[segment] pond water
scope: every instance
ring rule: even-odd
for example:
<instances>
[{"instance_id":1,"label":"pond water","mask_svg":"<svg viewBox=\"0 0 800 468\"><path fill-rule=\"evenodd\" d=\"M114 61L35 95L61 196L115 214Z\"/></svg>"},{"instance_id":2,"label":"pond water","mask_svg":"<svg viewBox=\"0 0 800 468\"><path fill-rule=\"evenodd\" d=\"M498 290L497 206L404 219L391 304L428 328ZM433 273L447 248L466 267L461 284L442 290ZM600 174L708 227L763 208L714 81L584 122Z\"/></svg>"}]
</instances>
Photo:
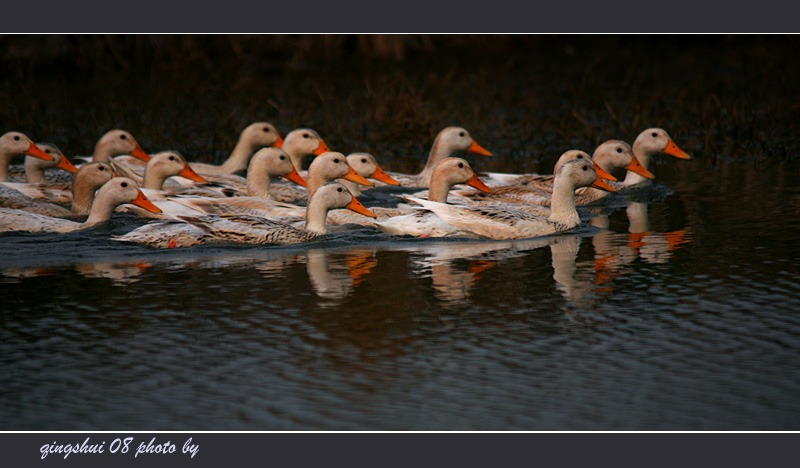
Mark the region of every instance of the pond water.
<instances>
[{"instance_id":1,"label":"pond water","mask_svg":"<svg viewBox=\"0 0 800 468\"><path fill-rule=\"evenodd\" d=\"M690 161L660 160L653 168L665 195L647 203L628 201L598 212L592 223L575 234L515 242L397 238L367 229L335 234L322 243L280 248L208 246L162 251L110 241L108 236L130 230L138 221L120 215L108 226L63 236L13 233L0 234L0 380L0 428L22 430L682 430L797 430L800 419L800 336L800 172L795 161L760 166L750 161L717 163L696 159Z\"/></svg>"}]
</instances>

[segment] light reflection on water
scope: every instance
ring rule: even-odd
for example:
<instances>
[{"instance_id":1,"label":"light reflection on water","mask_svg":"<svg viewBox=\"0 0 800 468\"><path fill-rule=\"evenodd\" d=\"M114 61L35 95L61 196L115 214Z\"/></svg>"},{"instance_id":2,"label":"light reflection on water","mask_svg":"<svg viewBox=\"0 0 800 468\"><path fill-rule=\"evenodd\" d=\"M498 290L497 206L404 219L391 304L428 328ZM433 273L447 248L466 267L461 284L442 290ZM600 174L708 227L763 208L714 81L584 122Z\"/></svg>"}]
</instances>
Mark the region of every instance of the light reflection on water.
<instances>
[{"instance_id":1,"label":"light reflection on water","mask_svg":"<svg viewBox=\"0 0 800 468\"><path fill-rule=\"evenodd\" d=\"M107 241L109 233L130 228L125 219L105 231L54 238L14 234L0 238L7 249L0 264L3 303L0 324L0 371L4 383L0 399L6 429L796 429L800 404L800 369L796 357L800 341L798 252L794 239L800 196L795 182L756 197L747 191L733 194L689 171L667 180L675 192L662 199L588 211L591 226L571 235L507 242L440 239L390 239L365 228L319 244L285 248L240 248L208 246L180 251L156 251ZM770 233L761 229L769 219L785 219L785 226ZM44 410L40 401L61 402Z\"/></svg>"}]
</instances>

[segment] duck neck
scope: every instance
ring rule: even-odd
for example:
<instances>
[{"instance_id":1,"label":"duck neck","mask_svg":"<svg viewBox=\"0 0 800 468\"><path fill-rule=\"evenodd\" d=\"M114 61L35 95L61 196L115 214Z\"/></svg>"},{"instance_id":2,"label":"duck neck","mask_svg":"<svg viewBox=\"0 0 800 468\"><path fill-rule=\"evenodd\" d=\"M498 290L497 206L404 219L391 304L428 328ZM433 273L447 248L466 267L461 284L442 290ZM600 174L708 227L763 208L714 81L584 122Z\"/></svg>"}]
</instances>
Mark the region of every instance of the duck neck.
<instances>
[{"instance_id":1,"label":"duck neck","mask_svg":"<svg viewBox=\"0 0 800 468\"><path fill-rule=\"evenodd\" d=\"M92 187L81 177L77 177L73 180L72 189L72 212L77 215L84 216L88 215L92 206L95 192L98 187Z\"/></svg>"},{"instance_id":2,"label":"duck neck","mask_svg":"<svg viewBox=\"0 0 800 468\"><path fill-rule=\"evenodd\" d=\"M40 161L35 158L31 157L26 157L25 162L25 170L26 176L28 183L45 183L47 182L44 169L35 161Z\"/></svg>"},{"instance_id":3,"label":"duck neck","mask_svg":"<svg viewBox=\"0 0 800 468\"><path fill-rule=\"evenodd\" d=\"M4 182L8 181L8 166L14 154L2 153L0 155L0 182Z\"/></svg>"},{"instance_id":4,"label":"duck neck","mask_svg":"<svg viewBox=\"0 0 800 468\"><path fill-rule=\"evenodd\" d=\"M268 173L261 171L248 171L247 180L247 196L266 198L270 198L270 193L271 177Z\"/></svg>"},{"instance_id":5,"label":"duck neck","mask_svg":"<svg viewBox=\"0 0 800 468\"><path fill-rule=\"evenodd\" d=\"M226 161L222 164L221 169L228 174L247 169L250 160L256 149L249 143L240 137L231 154Z\"/></svg>"},{"instance_id":6,"label":"duck neck","mask_svg":"<svg viewBox=\"0 0 800 468\"><path fill-rule=\"evenodd\" d=\"M355 198L362 195L359 184L343 179L338 179L337 181L346 187L351 193Z\"/></svg>"},{"instance_id":7,"label":"duck neck","mask_svg":"<svg viewBox=\"0 0 800 468\"><path fill-rule=\"evenodd\" d=\"M450 188L450 184L443 177L439 177L440 174L437 174L429 180L428 186L429 186L428 200L441 203L447 203L447 200Z\"/></svg>"},{"instance_id":8,"label":"duck neck","mask_svg":"<svg viewBox=\"0 0 800 468\"><path fill-rule=\"evenodd\" d=\"M323 235L327 233L326 224L326 220L329 208L324 205L321 200L316 200L312 197L309 202L306 212L306 218L305 229L319 235Z\"/></svg>"},{"instance_id":9,"label":"duck neck","mask_svg":"<svg viewBox=\"0 0 800 468\"><path fill-rule=\"evenodd\" d=\"M116 205L112 203L107 197L96 197L92 204L88 219L83 224L87 227L108 221Z\"/></svg>"},{"instance_id":10,"label":"duck neck","mask_svg":"<svg viewBox=\"0 0 800 468\"><path fill-rule=\"evenodd\" d=\"M317 190L321 186L330 181L315 171L308 170L307 184L308 198L310 204L311 198Z\"/></svg>"},{"instance_id":11,"label":"duck neck","mask_svg":"<svg viewBox=\"0 0 800 468\"><path fill-rule=\"evenodd\" d=\"M640 164L646 169L648 168L650 159L654 155L647 151L643 150L638 141L633 144L633 151ZM650 180L644 177L631 171L627 171L626 176L623 182L623 186L631 186L647 182L651 184Z\"/></svg>"},{"instance_id":12,"label":"duck neck","mask_svg":"<svg viewBox=\"0 0 800 468\"><path fill-rule=\"evenodd\" d=\"M100 140L96 145L93 154L92 162L109 162L113 157L118 155L110 149L110 145L105 144Z\"/></svg>"},{"instance_id":13,"label":"duck neck","mask_svg":"<svg viewBox=\"0 0 800 468\"><path fill-rule=\"evenodd\" d=\"M425 186L429 186L433 172L438 163L451 155L452 151L443 146L440 141L440 136L438 136L434 142L429 155L428 160L422 172L418 175L423 181Z\"/></svg>"},{"instance_id":14,"label":"duck neck","mask_svg":"<svg viewBox=\"0 0 800 468\"><path fill-rule=\"evenodd\" d=\"M150 168L146 168L142 185L142 188L153 190L162 190L164 181L170 176L157 170L156 166L151 166Z\"/></svg>"},{"instance_id":15,"label":"duck neck","mask_svg":"<svg viewBox=\"0 0 800 468\"><path fill-rule=\"evenodd\" d=\"M551 200L551 214L549 218L551 221L566 225L569 229L576 226L581 223L575 206L575 188L570 184L568 180L557 177L554 183L553 192Z\"/></svg>"}]
</instances>

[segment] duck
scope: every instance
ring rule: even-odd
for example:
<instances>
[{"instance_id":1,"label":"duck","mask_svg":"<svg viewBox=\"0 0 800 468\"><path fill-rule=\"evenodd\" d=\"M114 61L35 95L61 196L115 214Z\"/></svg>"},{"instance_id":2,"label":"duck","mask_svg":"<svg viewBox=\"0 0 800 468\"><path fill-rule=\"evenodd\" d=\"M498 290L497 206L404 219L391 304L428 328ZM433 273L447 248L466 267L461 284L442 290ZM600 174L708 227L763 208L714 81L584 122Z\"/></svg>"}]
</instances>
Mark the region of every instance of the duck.
<instances>
[{"instance_id":1,"label":"duck","mask_svg":"<svg viewBox=\"0 0 800 468\"><path fill-rule=\"evenodd\" d=\"M133 180L121 177L111 179L98 190L92 205L88 218L84 223L59 218L55 218L19 210L0 208L0 232L18 231L39 232L66 233L88 228L109 220L114 209L119 205L126 203L130 203L155 213L160 212L137 187Z\"/></svg>"},{"instance_id":2,"label":"duck","mask_svg":"<svg viewBox=\"0 0 800 468\"><path fill-rule=\"evenodd\" d=\"M287 134L282 147L286 153L290 155L293 165L299 172L303 167L303 160L308 156L318 156L331 151L316 131L308 128L300 128L292 131Z\"/></svg>"},{"instance_id":3,"label":"duck","mask_svg":"<svg viewBox=\"0 0 800 468\"><path fill-rule=\"evenodd\" d=\"M686 153L677 146L666 131L660 128L648 128L639 134L633 144L633 151L643 168L647 169L652 158L660 154L666 154L677 158L686 160L691 159L690 155ZM636 186L647 186L652 184L652 177L648 178L636 172L628 172L623 182L616 187L621 188L630 188Z\"/></svg>"},{"instance_id":4,"label":"duck","mask_svg":"<svg viewBox=\"0 0 800 468\"><path fill-rule=\"evenodd\" d=\"M32 156L47 161L54 161L55 158L41 149L28 137L22 133L14 131L10 131L0 136L0 182L6 182L9 180L8 167L10 162L13 157L20 155Z\"/></svg>"},{"instance_id":5,"label":"duck","mask_svg":"<svg viewBox=\"0 0 800 468\"><path fill-rule=\"evenodd\" d=\"M146 165L142 181L141 188L150 191L162 191L165 181L172 176L183 177L192 181L203 184L207 183L206 179L198 174L184 159L178 152L166 151L155 154L151 157Z\"/></svg>"},{"instance_id":6,"label":"duck","mask_svg":"<svg viewBox=\"0 0 800 468\"><path fill-rule=\"evenodd\" d=\"M575 204L575 189L584 186L592 186L613 192L616 190L599 177L586 153L584 158L571 160L561 166L556 173L553 190L550 217L545 217L531 214L521 210L513 210L506 207L486 205L478 206L454 205L407 196L408 200L419 204L439 216L442 220L458 229L481 237L502 240L528 238L556 234L572 230L579 226L580 220Z\"/></svg>"},{"instance_id":7,"label":"duck","mask_svg":"<svg viewBox=\"0 0 800 468\"><path fill-rule=\"evenodd\" d=\"M463 183L490 194L492 190L483 184L465 159L454 157L449 157L440 161L431 175L430 186L428 193L428 200L436 203L447 204L450 188L454 185ZM409 213L374 222L375 226L383 232L394 235L408 235L426 237L441 237L458 234L459 230L431 212L417 209ZM405 197L409 199L419 199L415 197Z\"/></svg>"},{"instance_id":8,"label":"duck","mask_svg":"<svg viewBox=\"0 0 800 468\"><path fill-rule=\"evenodd\" d=\"M550 206L553 187L554 176L527 175L517 178L513 184L493 187L494 194L466 193L454 192L458 195L471 198L473 204L483 204L495 202L518 203L529 203L544 206ZM613 182L618 180L610 173L617 169L623 168L649 178L654 176L640 164L629 145L623 141L617 140L609 140L598 146L590 159L598 175L602 179ZM581 187L576 192L575 204L581 206L597 202L605 198L610 192L589 187ZM564 164L569 161L586 157L586 153L578 150L571 150L562 154L555 165L554 174Z\"/></svg>"},{"instance_id":9,"label":"duck","mask_svg":"<svg viewBox=\"0 0 800 468\"><path fill-rule=\"evenodd\" d=\"M145 163L149 160L149 156L142 148L130 132L119 129L112 129L104 134L96 143L93 154L91 158L91 162L106 162L111 163L113 159L118 156L131 156L136 159Z\"/></svg>"},{"instance_id":10,"label":"duck","mask_svg":"<svg viewBox=\"0 0 800 468\"><path fill-rule=\"evenodd\" d=\"M460 127L447 127L439 132L432 145L426 165L420 173L415 175L411 175L393 172L388 173L391 177L399 182L401 186L415 188L429 188L432 175L439 162L446 158L451 156L458 151L463 151L488 157L492 157L492 154L479 145L470 135L468 131Z\"/></svg>"},{"instance_id":11,"label":"duck","mask_svg":"<svg viewBox=\"0 0 800 468\"><path fill-rule=\"evenodd\" d=\"M359 152L350 154L346 158L348 163L358 174L367 179L371 178L389 185L396 186L400 186L399 182L388 175L378 164L374 157L368 153ZM345 180L338 181L346 186L354 196L361 196L361 191L359 184Z\"/></svg>"},{"instance_id":12,"label":"duck","mask_svg":"<svg viewBox=\"0 0 800 468\"><path fill-rule=\"evenodd\" d=\"M26 156L24 165L20 166L19 165L9 166L9 181L19 183L46 184L50 183L67 182L71 180L73 174L77 172L77 168L69 161L55 144L38 142L37 146L49 155L53 156L54 160L48 161L32 156ZM61 169L67 172L46 173L46 169Z\"/></svg>"},{"instance_id":13,"label":"duck","mask_svg":"<svg viewBox=\"0 0 800 468\"><path fill-rule=\"evenodd\" d=\"M84 218L88 216L96 191L115 176L114 170L109 163L102 162L84 163L77 171L71 184L46 187L20 187L22 191L8 189L0 185L0 207L17 209L52 217L67 218ZM71 209L67 209L55 203L71 204ZM9 195L11 191L15 192Z\"/></svg>"},{"instance_id":14,"label":"duck","mask_svg":"<svg viewBox=\"0 0 800 468\"><path fill-rule=\"evenodd\" d=\"M179 221L172 220L147 224L127 234L112 238L117 241L134 242L161 248L172 248L203 244L211 242L284 245L303 243L318 239L327 234L326 219L328 211L334 208L347 208L369 217L376 216L366 208L342 185L336 182L330 182L319 187L310 197L304 228L300 229L271 219L248 215L210 215L198 217L181 216Z\"/></svg>"},{"instance_id":15,"label":"duck","mask_svg":"<svg viewBox=\"0 0 800 468\"><path fill-rule=\"evenodd\" d=\"M282 148L284 141L275 127L271 124L267 122L256 122L249 125L241 132L238 140L231 154L223 164L218 166L210 164L195 162L189 163L190 167L196 172L207 175L226 174L233 174L247 169L252 156L260 149L266 147Z\"/></svg>"},{"instance_id":16,"label":"duck","mask_svg":"<svg viewBox=\"0 0 800 468\"><path fill-rule=\"evenodd\" d=\"M182 192L174 195L153 195L150 199L167 215L177 215L200 216L213 213L257 214L264 216L302 216L305 208L278 202L272 198L275 191L271 182L272 178L283 177L303 187L307 187L306 181L300 176L292 164L289 155L281 149L269 147L258 151L249 162L246 195L229 198L222 198L187 196ZM286 191L279 187L278 194Z\"/></svg>"}]
</instances>

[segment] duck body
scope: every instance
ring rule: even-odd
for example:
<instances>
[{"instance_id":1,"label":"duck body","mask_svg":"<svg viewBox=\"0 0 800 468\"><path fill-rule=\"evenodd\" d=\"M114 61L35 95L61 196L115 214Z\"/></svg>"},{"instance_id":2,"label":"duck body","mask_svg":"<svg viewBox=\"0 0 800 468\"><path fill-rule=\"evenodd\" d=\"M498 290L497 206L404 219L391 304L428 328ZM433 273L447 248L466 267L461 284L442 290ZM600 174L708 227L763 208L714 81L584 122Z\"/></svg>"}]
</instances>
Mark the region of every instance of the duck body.
<instances>
[{"instance_id":1,"label":"duck body","mask_svg":"<svg viewBox=\"0 0 800 468\"><path fill-rule=\"evenodd\" d=\"M4 208L0 208L0 232L19 231L65 233L87 228L109 220L115 207L124 203L130 203L158 213L158 208L153 205L138 189L132 180L124 178L115 178L103 185L98 191L87 220L81 223L65 219L51 217L25 211Z\"/></svg>"},{"instance_id":2,"label":"duck body","mask_svg":"<svg viewBox=\"0 0 800 468\"><path fill-rule=\"evenodd\" d=\"M551 212L549 218L502 206L482 205L478 206L454 205L409 197L409 200L419 204L439 216L442 220L458 229L488 238L503 240L536 237L569 231L580 225L580 219L575 206L575 191L577 187L592 185L613 191L613 189L599 179L587 154L586 157L573 159L562 165L556 174Z\"/></svg>"}]
</instances>

